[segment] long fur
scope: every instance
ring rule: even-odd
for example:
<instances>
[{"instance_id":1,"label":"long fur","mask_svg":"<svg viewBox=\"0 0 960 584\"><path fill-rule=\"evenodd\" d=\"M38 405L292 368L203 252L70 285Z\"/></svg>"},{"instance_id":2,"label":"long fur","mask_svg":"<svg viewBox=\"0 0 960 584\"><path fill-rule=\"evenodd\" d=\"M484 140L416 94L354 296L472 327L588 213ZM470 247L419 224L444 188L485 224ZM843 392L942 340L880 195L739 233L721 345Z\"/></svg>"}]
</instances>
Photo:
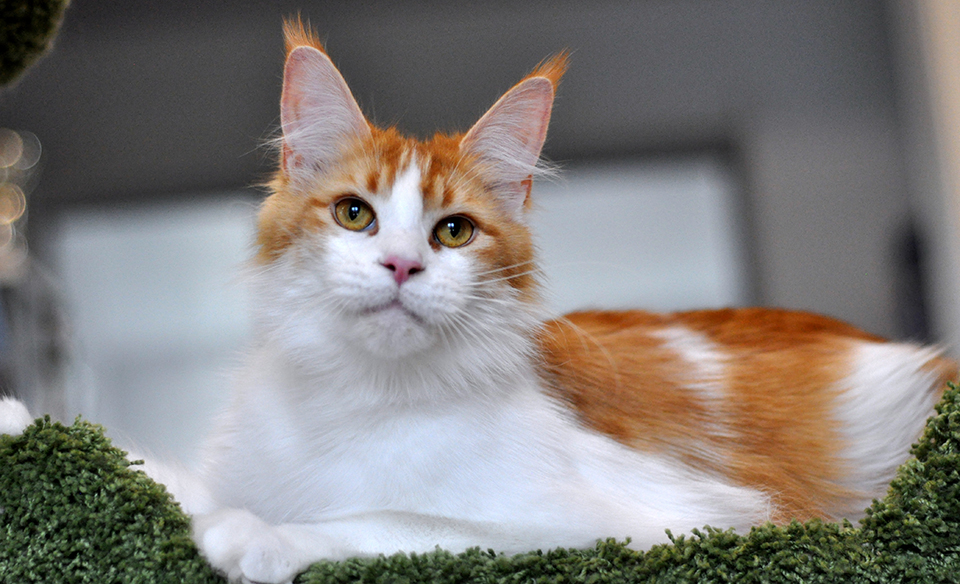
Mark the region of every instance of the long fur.
<instances>
[{"instance_id":1,"label":"long fur","mask_svg":"<svg viewBox=\"0 0 960 584\"><path fill-rule=\"evenodd\" d=\"M288 56L283 99L283 161L261 212L253 289L258 344L208 447L203 479L220 509L194 517L196 542L213 565L235 580L282 582L316 559L482 545L507 552L558 546L591 546L598 537L629 537L638 549L665 540L665 529L683 531L706 524L743 529L764 521L851 516L883 488L955 367L929 351L884 342L830 319L782 311L749 310L657 315L645 313L581 313L550 321L541 305L535 253L525 218L557 84L566 68L566 54L547 61L503 96L468 132L420 141L363 122L344 82L313 35L288 24ZM376 219L359 232L340 224L334 209L345 198L367 205ZM468 219L474 235L463 247L445 248L434 234L451 216ZM395 280L392 257L419 267L415 274Z\"/></svg>"}]
</instances>

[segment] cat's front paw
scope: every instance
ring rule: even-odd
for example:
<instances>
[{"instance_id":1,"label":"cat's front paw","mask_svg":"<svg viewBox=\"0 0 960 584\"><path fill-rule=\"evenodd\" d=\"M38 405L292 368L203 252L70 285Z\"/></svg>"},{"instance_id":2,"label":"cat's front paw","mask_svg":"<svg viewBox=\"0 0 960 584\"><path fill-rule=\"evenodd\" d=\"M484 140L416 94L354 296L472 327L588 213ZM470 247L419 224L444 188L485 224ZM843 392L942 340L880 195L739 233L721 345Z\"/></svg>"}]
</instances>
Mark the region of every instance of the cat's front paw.
<instances>
[{"instance_id":1,"label":"cat's front paw","mask_svg":"<svg viewBox=\"0 0 960 584\"><path fill-rule=\"evenodd\" d=\"M266 584L278 584L289 583L303 567L296 551L296 543L288 540L278 528L270 525L248 511L240 509L225 509L208 514L193 517L193 537L202 554L213 567L225 574L231 582Z\"/></svg>"},{"instance_id":2,"label":"cat's front paw","mask_svg":"<svg viewBox=\"0 0 960 584\"><path fill-rule=\"evenodd\" d=\"M0 398L0 434L18 435L22 433L25 428L31 424L33 420L24 404L18 400L11 398Z\"/></svg>"}]
</instances>

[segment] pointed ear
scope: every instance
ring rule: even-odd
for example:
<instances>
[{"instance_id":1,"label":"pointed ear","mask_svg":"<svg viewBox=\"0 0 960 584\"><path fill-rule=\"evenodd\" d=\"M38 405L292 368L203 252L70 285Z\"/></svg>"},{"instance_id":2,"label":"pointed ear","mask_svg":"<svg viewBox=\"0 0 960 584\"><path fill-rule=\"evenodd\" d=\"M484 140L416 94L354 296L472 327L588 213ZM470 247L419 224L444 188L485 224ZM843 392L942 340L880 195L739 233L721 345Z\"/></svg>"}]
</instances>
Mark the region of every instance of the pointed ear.
<instances>
[{"instance_id":1,"label":"pointed ear","mask_svg":"<svg viewBox=\"0 0 960 584\"><path fill-rule=\"evenodd\" d=\"M288 173L300 171L322 171L335 162L344 147L353 141L370 136L370 128L345 81L327 55L313 46L298 46L291 49L286 59L281 104L281 123L283 135L282 168Z\"/></svg>"},{"instance_id":2,"label":"pointed ear","mask_svg":"<svg viewBox=\"0 0 960 584\"><path fill-rule=\"evenodd\" d=\"M530 193L533 175L538 174L537 164L545 138L552 108L556 85L566 66L566 55L562 54L541 67L501 97L462 138L460 148L462 153L474 156L494 174L496 195L505 210L519 216Z\"/></svg>"}]
</instances>

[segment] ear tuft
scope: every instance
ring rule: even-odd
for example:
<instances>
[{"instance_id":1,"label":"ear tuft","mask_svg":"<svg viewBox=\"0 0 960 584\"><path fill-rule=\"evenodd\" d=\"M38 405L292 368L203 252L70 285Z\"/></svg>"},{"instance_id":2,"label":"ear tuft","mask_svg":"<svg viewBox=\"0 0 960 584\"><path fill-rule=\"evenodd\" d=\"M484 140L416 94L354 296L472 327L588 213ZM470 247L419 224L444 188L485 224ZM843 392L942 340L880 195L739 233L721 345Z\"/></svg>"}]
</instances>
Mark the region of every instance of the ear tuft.
<instances>
[{"instance_id":1,"label":"ear tuft","mask_svg":"<svg viewBox=\"0 0 960 584\"><path fill-rule=\"evenodd\" d=\"M299 14L295 17L285 18L283 21L283 31L287 57L296 48L300 46L308 46L318 50L321 52L326 53L322 43L314 31L309 24L309 20L305 25Z\"/></svg>"},{"instance_id":2,"label":"ear tuft","mask_svg":"<svg viewBox=\"0 0 960 584\"><path fill-rule=\"evenodd\" d=\"M543 77L550 81L555 91L558 87L561 79L567 70L569 65L569 51L564 50L559 53L542 61L525 79L537 77Z\"/></svg>"}]
</instances>

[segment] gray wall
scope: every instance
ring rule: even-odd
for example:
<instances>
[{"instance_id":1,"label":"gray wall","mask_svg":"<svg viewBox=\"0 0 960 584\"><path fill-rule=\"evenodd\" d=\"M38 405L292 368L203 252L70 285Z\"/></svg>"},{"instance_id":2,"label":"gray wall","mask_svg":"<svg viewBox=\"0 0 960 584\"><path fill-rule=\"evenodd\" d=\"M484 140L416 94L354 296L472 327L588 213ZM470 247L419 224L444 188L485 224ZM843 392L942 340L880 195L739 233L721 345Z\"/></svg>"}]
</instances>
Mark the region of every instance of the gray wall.
<instances>
[{"instance_id":1,"label":"gray wall","mask_svg":"<svg viewBox=\"0 0 960 584\"><path fill-rule=\"evenodd\" d=\"M496 97L544 57L564 47L573 50L572 68L561 88L546 152L554 160L643 155L719 147L740 170L744 189L743 220L751 235L755 301L825 312L884 335L900 335L895 306L896 246L910 217L884 3L868 0L777 1L511 2L462 3L234 2L228 4L177 0L133 4L116 0L77 0L70 9L56 50L16 87L0 95L0 125L36 132L46 148L42 178L30 201L32 246L42 255L45 223L69 205L111 202L124 205L182 193L217 191L256 183L269 171L270 157L259 144L275 130L282 63L281 16L300 12L315 25L363 106L374 119L424 136L437 128L466 128Z\"/></svg>"}]
</instances>

